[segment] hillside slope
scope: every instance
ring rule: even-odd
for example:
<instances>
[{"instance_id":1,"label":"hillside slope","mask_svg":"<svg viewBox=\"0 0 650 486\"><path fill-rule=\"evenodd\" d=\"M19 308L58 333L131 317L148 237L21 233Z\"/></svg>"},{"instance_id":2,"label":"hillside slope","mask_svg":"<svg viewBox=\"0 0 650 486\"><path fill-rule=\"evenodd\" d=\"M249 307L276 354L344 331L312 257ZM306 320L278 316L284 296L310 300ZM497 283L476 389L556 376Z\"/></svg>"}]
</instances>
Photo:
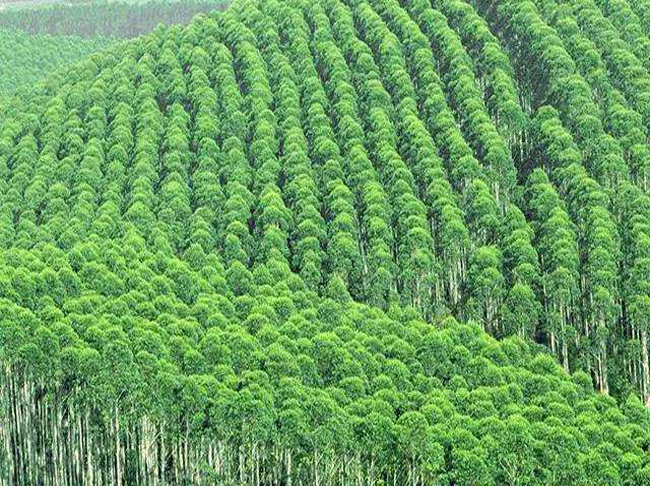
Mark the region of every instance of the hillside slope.
<instances>
[{"instance_id":1,"label":"hillside slope","mask_svg":"<svg viewBox=\"0 0 650 486\"><path fill-rule=\"evenodd\" d=\"M119 39L131 38L148 33L160 24L166 25L187 24L195 15L216 10L224 10L231 0L122 0L112 1L90 0L78 2L68 2L50 5L42 5L31 8L0 10L0 27L18 29L31 34L42 34L76 36L89 39L100 37Z\"/></svg>"},{"instance_id":2,"label":"hillside slope","mask_svg":"<svg viewBox=\"0 0 650 486\"><path fill-rule=\"evenodd\" d=\"M64 74L39 85L0 119L0 361L0 485L234 484L269 485L650 485L650 416L643 404L650 396L646 326L650 319L647 170L645 71L628 38L605 20L605 2L465 2L454 0L238 0L225 12L196 17L188 27L163 28L85 59ZM597 38L598 28L611 29L612 45Z\"/></svg>"},{"instance_id":3,"label":"hillside slope","mask_svg":"<svg viewBox=\"0 0 650 486\"><path fill-rule=\"evenodd\" d=\"M0 95L11 95L20 87L32 84L73 63L79 61L91 53L99 51L109 45L110 41L106 39L98 38L87 40L76 37L56 37L48 35L41 35L31 36L23 32L11 29L0 29Z\"/></svg>"},{"instance_id":4,"label":"hillside slope","mask_svg":"<svg viewBox=\"0 0 650 486\"><path fill-rule=\"evenodd\" d=\"M94 1L74 4L42 5L36 2L27 9L13 8L3 11L0 7L0 96L11 96L21 87L27 88L48 76L53 76L74 62L79 61L92 53L98 52L120 39L133 38L150 31L159 25L186 24L198 13L205 13L226 7L226 3L216 0L176 0L171 2L152 0L106 2Z\"/></svg>"}]
</instances>

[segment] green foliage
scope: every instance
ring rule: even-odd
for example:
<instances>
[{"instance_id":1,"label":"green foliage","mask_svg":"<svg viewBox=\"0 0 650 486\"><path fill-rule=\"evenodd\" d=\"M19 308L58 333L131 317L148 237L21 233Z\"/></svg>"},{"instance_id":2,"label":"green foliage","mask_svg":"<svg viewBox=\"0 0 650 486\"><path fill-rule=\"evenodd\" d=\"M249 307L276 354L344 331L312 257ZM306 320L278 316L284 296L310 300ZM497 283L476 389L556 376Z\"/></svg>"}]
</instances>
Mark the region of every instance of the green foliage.
<instances>
[{"instance_id":1,"label":"green foliage","mask_svg":"<svg viewBox=\"0 0 650 486\"><path fill-rule=\"evenodd\" d=\"M117 44L0 103L0 418L0 484L38 484L463 485L633 485L649 483L650 327L650 235L648 185L646 29L641 1L609 0L462 1L458 0L238 0L225 11L198 16L186 26L160 27L137 40ZM118 38L148 27L140 21L154 4L145 3L123 18L123 5L107 3L93 11ZM63 21L55 7L42 16L67 32L87 6L75 6ZM173 18L179 21L204 4L183 2ZM41 15L30 11L0 17L25 22ZM77 22L81 34L94 35L96 26ZM36 48L40 38L11 33Z\"/></svg>"},{"instance_id":2,"label":"green foliage","mask_svg":"<svg viewBox=\"0 0 650 486\"><path fill-rule=\"evenodd\" d=\"M223 10L229 4L230 0L106 0L73 0L63 3L53 2L39 5L37 0L24 0L36 4L31 8L10 8L0 11L0 28L18 29L31 34L49 34L55 36L76 36L88 39L99 37L123 39L132 38L151 31L161 23L165 25L186 24L196 15L214 10Z\"/></svg>"},{"instance_id":3,"label":"green foliage","mask_svg":"<svg viewBox=\"0 0 650 486\"><path fill-rule=\"evenodd\" d=\"M86 40L76 37L70 37L43 35L31 36L21 31L2 28L0 32L0 64L2 71L0 78L0 95L11 95L20 87L30 85L45 78L49 74L60 72L67 66L78 61L92 53L99 51L110 44L109 40L101 38Z\"/></svg>"}]
</instances>

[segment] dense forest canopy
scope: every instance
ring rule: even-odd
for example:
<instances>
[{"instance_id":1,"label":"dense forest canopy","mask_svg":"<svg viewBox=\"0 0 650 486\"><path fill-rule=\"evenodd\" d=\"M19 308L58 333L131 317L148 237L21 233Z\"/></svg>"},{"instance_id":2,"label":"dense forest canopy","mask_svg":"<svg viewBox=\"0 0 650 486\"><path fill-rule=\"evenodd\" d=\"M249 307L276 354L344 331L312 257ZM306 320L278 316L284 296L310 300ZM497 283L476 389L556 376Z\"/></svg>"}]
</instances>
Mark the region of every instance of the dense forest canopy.
<instances>
[{"instance_id":1,"label":"dense forest canopy","mask_svg":"<svg viewBox=\"0 0 650 486\"><path fill-rule=\"evenodd\" d=\"M236 0L227 10L198 15L186 26L163 27L95 53L0 105L0 485L247 485L650 486L650 222L648 129L650 120L650 0ZM57 8L0 15L3 20L90 37L147 12L110 4L72 7L91 13L92 25L59 16Z\"/></svg>"}]
</instances>

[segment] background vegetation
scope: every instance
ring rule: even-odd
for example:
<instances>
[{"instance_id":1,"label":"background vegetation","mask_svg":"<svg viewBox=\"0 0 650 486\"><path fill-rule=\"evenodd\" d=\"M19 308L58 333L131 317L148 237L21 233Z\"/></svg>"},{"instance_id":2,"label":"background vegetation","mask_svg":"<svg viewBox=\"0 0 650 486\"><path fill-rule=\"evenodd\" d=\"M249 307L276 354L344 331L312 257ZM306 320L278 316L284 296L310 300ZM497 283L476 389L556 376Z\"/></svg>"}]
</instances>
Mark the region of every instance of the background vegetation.
<instances>
[{"instance_id":1,"label":"background vegetation","mask_svg":"<svg viewBox=\"0 0 650 486\"><path fill-rule=\"evenodd\" d=\"M19 29L31 34L43 34L73 36L78 36L86 39L100 37L125 39L132 38L151 31L158 25L187 24L192 17L199 13L206 13L216 9L223 10L231 0L180 0L98 1L94 0L90 2L74 2L41 6L34 8L8 9L0 12L0 28Z\"/></svg>"},{"instance_id":2,"label":"background vegetation","mask_svg":"<svg viewBox=\"0 0 650 486\"><path fill-rule=\"evenodd\" d=\"M13 95L19 87L28 87L92 53L97 52L119 39L128 39L150 31L159 25L186 24L197 13L226 8L227 3L214 0L184 0L159 2L155 0L119 1L84 0L48 5L35 0L31 2L9 2L4 10L0 10L0 67L4 73L0 80L0 95Z\"/></svg>"},{"instance_id":3,"label":"background vegetation","mask_svg":"<svg viewBox=\"0 0 650 486\"><path fill-rule=\"evenodd\" d=\"M109 45L109 40L102 38L96 38L87 40L76 37L41 35L32 36L18 30L0 29L0 67L2 71L0 78L0 95L6 95L13 94L19 87L29 85L41 80L48 74L55 72L83 58L91 53L96 52Z\"/></svg>"}]
</instances>

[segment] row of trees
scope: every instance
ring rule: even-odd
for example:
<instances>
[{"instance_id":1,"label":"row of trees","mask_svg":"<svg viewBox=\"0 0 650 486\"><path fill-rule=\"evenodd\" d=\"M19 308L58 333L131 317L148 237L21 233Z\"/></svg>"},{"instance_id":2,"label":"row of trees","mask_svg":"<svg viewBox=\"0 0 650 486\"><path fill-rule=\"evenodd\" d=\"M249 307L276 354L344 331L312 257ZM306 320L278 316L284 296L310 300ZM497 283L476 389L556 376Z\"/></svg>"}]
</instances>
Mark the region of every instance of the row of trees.
<instances>
[{"instance_id":1,"label":"row of trees","mask_svg":"<svg viewBox=\"0 0 650 486\"><path fill-rule=\"evenodd\" d=\"M471 5L461 0L438 0L430 4L447 18L448 25L457 33L473 62L476 80L483 94L485 104L502 137L508 142L512 155L520 167L524 167L526 162L525 155L521 152L527 147L524 138L528 121L521 105L519 89L509 57L489 28L486 22Z\"/></svg>"},{"instance_id":2,"label":"row of trees","mask_svg":"<svg viewBox=\"0 0 650 486\"><path fill-rule=\"evenodd\" d=\"M470 293L468 317L476 319L490 317L488 328L496 335L518 334L532 336L536 327L538 311L536 299L531 287L539 272L536 252L531 245L531 231L515 202L509 200L514 184L512 180L516 171L506 144L497 131L488 114L471 68L471 63L461 43L449 28L442 16L438 16L424 4L413 5L413 16L420 20L429 38L422 34L416 22L407 20L409 15L394 2L385 2L384 15L394 12L391 23L396 30L401 25L408 43L420 42L422 53L431 48L441 56L437 63L448 66L443 77L445 91L454 108L481 164L476 171L482 182L472 182L472 190L490 185L493 198L485 191L466 208L472 226L483 235L475 240L496 246L503 254L496 253L494 247L480 248L470 265L467 289ZM423 64L419 58L414 56L412 63L419 79L427 79L426 71L417 68ZM437 34L446 39L442 44L436 44ZM429 55L429 71L435 68ZM472 313L472 307L480 310L481 314ZM432 130L440 130L440 126L433 126ZM526 319L519 319L520 315L526 315Z\"/></svg>"},{"instance_id":3,"label":"row of trees","mask_svg":"<svg viewBox=\"0 0 650 486\"><path fill-rule=\"evenodd\" d=\"M616 28L622 40L626 41L638 59L643 64L646 69L650 69L650 60L648 60L650 52L650 40L643 27L643 20L635 13L630 4L625 0L599 0L596 3L604 14L606 14L612 23Z\"/></svg>"},{"instance_id":4,"label":"row of trees","mask_svg":"<svg viewBox=\"0 0 650 486\"><path fill-rule=\"evenodd\" d=\"M650 27L648 27L648 20L650 19L647 8L650 5L647 0L629 0L628 3L629 7L632 9L633 13L637 15L640 21L640 25L646 35L650 35Z\"/></svg>"},{"instance_id":5,"label":"row of trees","mask_svg":"<svg viewBox=\"0 0 650 486\"><path fill-rule=\"evenodd\" d=\"M609 71L612 83L624 93L632 107L641 114L646 127L650 127L650 111L648 107L650 96L650 75L640 60L636 57L634 48L620 37L617 30L609 19L605 17L593 0L577 2L573 1L568 3L577 22L586 35L594 42L603 57ZM631 18L631 29L636 25ZM607 42L602 41L607 38Z\"/></svg>"},{"instance_id":6,"label":"row of trees","mask_svg":"<svg viewBox=\"0 0 650 486\"><path fill-rule=\"evenodd\" d=\"M578 66L595 93L601 93L596 100L600 104L601 112L605 114L604 127L620 144L623 157L634 174L639 172L639 168L646 167L649 159L648 148L646 144L646 130L640 114L629 107L623 95L613 87L607 72L606 66L594 44L583 36L577 24L572 17L570 12L567 8L556 15L558 30ZM637 226L636 230L631 229L640 221L645 220L644 203L640 197L639 190L631 187L627 181L622 181L612 195L614 205L613 212L622 212L621 241L624 275L621 281L621 303L622 309L620 334L632 344L632 355L629 359L635 364L628 372L633 381L637 382L642 390L646 389L647 376L639 371L647 369L647 349L640 342L646 339L639 335L645 334L644 320L639 313L638 304L644 293L637 284L644 285L638 274L632 277L635 256L646 237L645 230ZM647 190L645 176L633 178L642 191ZM610 148L610 160L614 160L616 147ZM629 206L633 200L637 206ZM613 338L618 341L620 335ZM647 402L649 396L644 393Z\"/></svg>"},{"instance_id":7,"label":"row of trees","mask_svg":"<svg viewBox=\"0 0 650 486\"><path fill-rule=\"evenodd\" d=\"M421 201L413 178L409 169L396 149L394 127L383 106L370 106L364 99L354 110L353 116L359 128L358 133L363 135L364 129L360 116L366 119L367 144L374 164L386 189L391 207L396 208L391 223L394 233L394 250L397 272L397 289L406 304L413 305L428 313L430 304L441 299L441 291L435 270L437 266L426 208ZM306 14L306 18L313 18L315 37L327 39L315 47L317 58L322 59L323 67L322 71L328 74L330 83L340 83L337 78L349 86L350 92L356 95L355 88L351 85L353 76L342 53L338 48L331 31L330 22L322 6L314 6ZM373 89L369 87L369 96L387 99L388 95L377 86ZM364 136L358 136L360 145L364 142Z\"/></svg>"},{"instance_id":8,"label":"row of trees","mask_svg":"<svg viewBox=\"0 0 650 486\"><path fill-rule=\"evenodd\" d=\"M253 76L243 90L263 91L259 122L246 121L249 100L239 94L238 60L223 45L217 63L231 74L206 74L215 45L194 39L202 51L177 54L179 30L159 55L152 44L150 61L139 62L141 75L153 85L163 82L163 97L151 94L137 108L149 125L156 118L153 131L142 125L135 135L135 145L157 149L136 150L142 162L125 186L110 191L110 203L102 200L98 179L103 164L99 148L82 160L80 141L73 136L82 118L67 119L66 145L78 149L66 153L68 163L96 172L88 193L63 196L67 208L79 216L73 228L63 232L63 208L46 230L67 247L91 230L89 218L102 214L102 234L113 235L123 212L152 242L162 231L178 253L198 242L204 252L216 247L226 248L225 265L239 263L235 271L252 271L275 250L315 290L342 283L353 298L386 307L397 300L415 306L428 316L452 311L460 318L475 318L496 335L520 334L543 339L556 352L577 357L557 338L558 328L538 317L550 300L542 252L518 206L532 216L529 201L506 202L513 190L511 152L525 165L524 153L535 149L538 132L525 129L525 114L510 109L515 95L512 68L496 40L469 5L440 0L435 9L427 2L410 2L403 8L395 2L341 4L329 1L310 7L296 5L306 22L293 20L287 11L273 12L273 21L255 20L246 41L262 49L253 69L266 81L256 89ZM594 45L582 35L570 8L544 1L539 10L553 20L571 56L550 58L548 83L522 93L528 112L565 85L567 95L556 105L589 163L589 171L603 184L611 200L603 205L608 220L621 221L617 230L633 227L644 206L629 210L614 194L629 174L643 190L648 153L643 122L608 78L604 62L591 69L587 59L601 59ZM614 363L644 390L643 326L628 310L641 296L631 290L634 253L646 236L640 229L630 238L615 238L624 274L607 285L617 317L607 325L610 353L625 349ZM284 184L289 175L275 154L295 134L298 145L291 152L303 168L311 156L329 169L323 174L305 167L293 174L312 194L302 194L309 207L287 199ZM91 116L100 118L96 136L101 142L103 117L125 120L112 143L113 154L119 153L117 141L125 150L111 170L126 171L133 142L121 137L135 121L128 96L113 112L99 106ZM294 71L294 119L281 130L275 120L284 118L268 84L280 85L284 76L272 80L264 71L277 61ZM34 202L34 216L22 215L21 242L24 246L53 212L42 216ZM606 115L602 127L591 135L580 131L601 108ZM595 291L582 287L583 298L573 302L571 314L578 316ZM29 197L41 202L47 182L38 177L31 185ZM580 71L599 98L589 99L582 79L561 76ZM250 223L261 217L277 223L269 233L262 224L253 231ZM154 175L156 154L167 153L160 177ZM531 3L518 5L515 11L534 19ZM222 127L216 110L226 112L234 119ZM573 322L573 332L589 334L589 325ZM287 34L281 18L288 15L296 26ZM499 79L508 87L502 97L494 96ZM291 45L295 53L280 62L283 47ZM157 190L165 194L160 208L151 200ZM590 231L584 231L578 247L589 246ZM592 360L581 357L567 369L580 367ZM580 213L568 211L577 227L582 225ZM605 391L610 387L599 373L594 375ZM196 61L200 66L186 76L186 66ZM304 115L301 97L313 100ZM514 113L507 125L499 125L505 113ZM578 273L585 275L589 268L584 257ZM535 26L522 38L535 40ZM226 216L214 210L227 202ZM298 64L314 56L311 68ZM118 193L138 190L126 200ZM617 380L616 391L625 387L625 380ZM579 106L583 121L572 115ZM160 58L161 72L151 69ZM569 318L564 317L560 327L567 329ZM185 164L200 168L194 175Z\"/></svg>"},{"instance_id":9,"label":"row of trees","mask_svg":"<svg viewBox=\"0 0 650 486\"><path fill-rule=\"evenodd\" d=\"M643 232L630 232L635 220L643 217L641 204L632 209L621 195L644 193L648 159L643 126L639 116L628 108L625 98L614 89L605 71L592 61L599 58L598 53L591 56L589 42L582 38L579 29L564 6L545 2L538 11L532 3L524 2L505 6L492 12L490 20L510 50L524 88L523 95L533 101L531 108L550 101L558 108L561 122L571 132L562 138L575 140L576 145L568 144L561 145L565 164L584 161L589 172L601 185L606 197L600 197L601 215L609 214L605 219L609 234L616 235L601 251L594 248L582 255L582 275L594 275L594 280L582 280L582 299L578 306L579 312L583 312L584 332L603 314L595 308L587 312L585 302L594 302L596 295L609 295L603 309L617 309L608 311L606 340L610 355L610 366L620 371L609 373L615 388L626 387L625 382L632 382L640 389L646 388L638 371L645 368L644 357L647 353L638 342L639 330L644 327L630 311L632 304L642 297L628 283L635 251L645 238ZM582 212L573 212L572 219L577 228L584 228L580 249L589 248L593 241L593 231L589 231ZM521 49L521 42L537 46L543 63L531 63L527 53ZM609 276L603 280L588 269L609 267ZM557 32L544 23L540 13L557 22ZM590 254L609 258L610 263L594 262ZM605 113L604 123L600 122L601 113ZM586 74L584 79L580 74L580 69ZM631 181L640 189L631 187ZM548 152L551 158L558 156Z\"/></svg>"}]
</instances>

